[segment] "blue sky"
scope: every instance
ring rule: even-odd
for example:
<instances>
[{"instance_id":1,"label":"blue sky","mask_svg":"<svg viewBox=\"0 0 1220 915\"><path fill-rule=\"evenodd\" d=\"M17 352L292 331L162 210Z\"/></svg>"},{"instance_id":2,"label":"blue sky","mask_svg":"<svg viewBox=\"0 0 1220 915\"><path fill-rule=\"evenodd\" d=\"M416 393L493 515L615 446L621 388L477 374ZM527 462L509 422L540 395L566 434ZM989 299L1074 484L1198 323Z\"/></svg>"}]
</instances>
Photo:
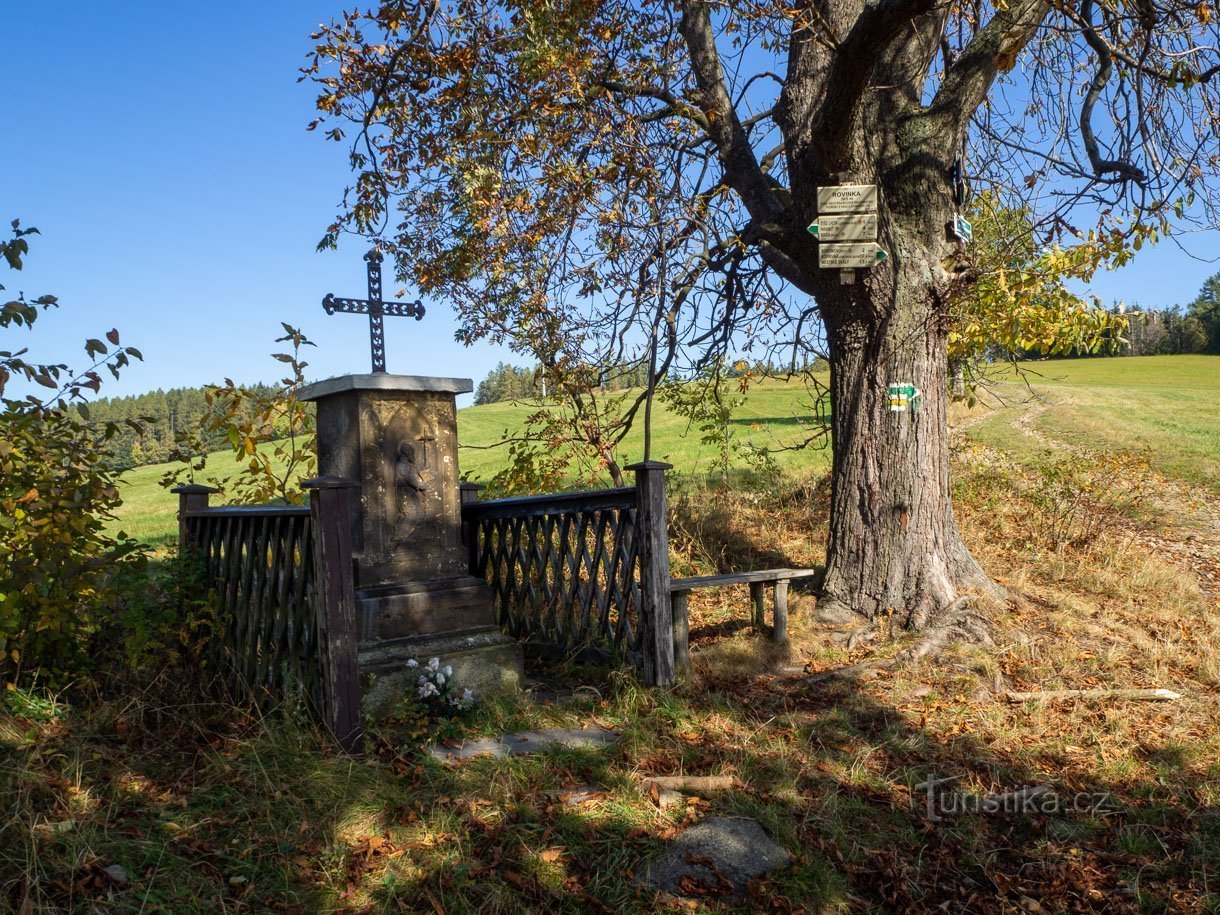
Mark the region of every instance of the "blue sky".
<instances>
[{"instance_id":1,"label":"blue sky","mask_svg":"<svg viewBox=\"0 0 1220 915\"><path fill-rule=\"evenodd\" d=\"M114 327L147 358L103 391L115 395L213 382L228 376L240 381L271 380L279 373L269 357L282 320L297 325L319 346L308 355L315 378L368 369L367 320L351 315L326 316L319 305L324 293L364 296L363 245L350 238L335 252L314 252L347 180L346 150L304 130L313 115L313 89L296 81L315 26L340 12L338 0L267 0L257 3L52 3L0 0L0 42L5 102L0 118L0 218L40 227L26 271L2 276L8 291L58 295L62 308L47 315L35 339L38 357L81 363L80 342ZM446 308L433 305L424 321L387 320L388 366L392 372L482 377L509 352L454 342L455 317ZM1171 243L1141 253L1129 269L1099 277L1092 290L1107 302L1119 298L1148 306L1187 302L1218 265L1195 259ZM1185 241L1196 256L1220 255L1216 232Z\"/></svg>"}]
</instances>

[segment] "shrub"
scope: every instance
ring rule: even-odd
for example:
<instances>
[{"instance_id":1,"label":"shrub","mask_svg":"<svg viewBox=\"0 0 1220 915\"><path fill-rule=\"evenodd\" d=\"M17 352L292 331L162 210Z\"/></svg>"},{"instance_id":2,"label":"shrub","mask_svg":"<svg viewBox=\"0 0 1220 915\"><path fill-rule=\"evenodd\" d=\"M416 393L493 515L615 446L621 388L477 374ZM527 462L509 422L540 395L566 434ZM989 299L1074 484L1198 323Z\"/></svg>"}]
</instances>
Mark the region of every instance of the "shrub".
<instances>
[{"instance_id":1,"label":"shrub","mask_svg":"<svg viewBox=\"0 0 1220 915\"><path fill-rule=\"evenodd\" d=\"M124 535L112 536L105 528L120 500L111 444L119 429L113 422L96 429L90 424L84 392L100 390L103 369L115 376L140 352L120 345L116 330L84 344L90 366L80 373L63 364L36 363L27 357L28 349L9 343L20 330L30 331L43 311L58 304L52 295L28 300L23 295L0 306L0 436L0 679L13 682L37 670L52 684L80 674L92 640L121 598L119 590L129 573L146 559L139 544ZM11 269L20 270L33 229L24 230L14 221L12 239L0 243L0 254ZM45 398L36 393L13 394L17 384L30 391L49 390Z\"/></svg>"}]
</instances>

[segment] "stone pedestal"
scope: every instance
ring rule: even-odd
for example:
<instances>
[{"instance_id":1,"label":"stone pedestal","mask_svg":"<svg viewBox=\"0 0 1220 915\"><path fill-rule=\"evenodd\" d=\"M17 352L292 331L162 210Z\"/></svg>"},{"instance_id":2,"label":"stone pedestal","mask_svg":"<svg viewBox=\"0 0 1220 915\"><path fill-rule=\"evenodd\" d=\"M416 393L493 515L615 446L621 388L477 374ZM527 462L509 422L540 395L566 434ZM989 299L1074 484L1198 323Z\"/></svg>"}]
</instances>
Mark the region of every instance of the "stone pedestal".
<instances>
[{"instance_id":1,"label":"stone pedestal","mask_svg":"<svg viewBox=\"0 0 1220 915\"><path fill-rule=\"evenodd\" d=\"M377 710L415 687L418 673L404 666L411 657L423 663L435 655L454 668L455 685L481 694L520 686L522 663L519 645L498 630L490 589L484 581L468 574L466 550L461 541L455 395L473 390L471 380L379 374L342 376L307 386L300 397L317 403L319 472L360 482L360 494L351 504L354 577L360 633L360 670L374 675L374 684L364 703Z\"/></svg>"}]
</instances>

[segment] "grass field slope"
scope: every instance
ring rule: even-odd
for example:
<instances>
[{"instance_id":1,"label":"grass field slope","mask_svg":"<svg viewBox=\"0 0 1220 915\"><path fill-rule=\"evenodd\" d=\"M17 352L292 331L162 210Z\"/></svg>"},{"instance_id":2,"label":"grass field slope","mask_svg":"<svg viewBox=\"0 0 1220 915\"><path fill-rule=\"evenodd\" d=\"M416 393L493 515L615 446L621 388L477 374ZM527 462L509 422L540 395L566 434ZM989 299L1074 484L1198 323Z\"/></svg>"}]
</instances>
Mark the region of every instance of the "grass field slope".
<instances>
[{"instance_id":1,"label":"grass field slope","mask_svg":"<svg viewBox=\"0 0 1220 915\"><path fill-rule=\"evenodd\" d=\"M1144 454L1158 470L1220 494L1220 356L1168 356L1044 361L1023 364L1017 373L1006 367L995 369L981 409L974 410L966 422L970 436L1027 458L1046 448L1049 438L1076 446L1105 447ZM765 380L750 387L730 424L730 447L747 443L774 451L778 467L799 477L821 474L830 466L825 439L804 448L794 447L816 436L815 392L799 381ZM520 431L534 404L503 402L459 410L460 465L463 473L475 480L486 480L503 467L507 448L497 444ZM136 468L125 476L124 503L118 524L135 537L148 542L165 542L174 536L176 500L158 484L166 469L165 465ZM653 457L674 464L676 474L695 479L715 474L720 469L720 446L702 441L702 432L659 403L654 414ZM623 465L643 457L642 430L637 429L626 439L620 457ZM212 458L212 470L222 476L233 466L231 457L222 453Z\"/></svg>"}]
</instances>

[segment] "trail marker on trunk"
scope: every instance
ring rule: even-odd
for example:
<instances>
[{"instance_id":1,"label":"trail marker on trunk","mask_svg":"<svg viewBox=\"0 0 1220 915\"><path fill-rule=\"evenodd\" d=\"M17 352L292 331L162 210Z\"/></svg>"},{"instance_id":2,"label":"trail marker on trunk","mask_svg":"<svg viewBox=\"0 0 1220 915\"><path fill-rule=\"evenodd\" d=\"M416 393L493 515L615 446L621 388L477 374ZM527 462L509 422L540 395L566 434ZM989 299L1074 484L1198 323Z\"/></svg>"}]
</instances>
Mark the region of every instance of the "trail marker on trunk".
<instances>
[{"instance_id":1,"label":"trail marker on trunk","mask_svg":"<svg viewBox=\"0 0 1220 915\"><path fill-rule=\"evenodd\" d=\"M910 413L918 412L922 393L915 385L908 383L889 384L887 391L887 402L890 412Z\"/></svg>"},{"instance_id":2,"label":"trail marker on trunk","mask_svg":"<svg viewBox=\"0 0 1220 915\"><path fill-rule=\"evenodd\" d=\"M889 257L874 241L831 244L821 244L818 251L819 267L827 269L869 268Z\"/></svg>"},{"instance_id":3,"label":"trail marker on trunk","mask_svg":"<svg viewBox=\"0 0 1220 915\"><path fill-rule=\"evenodd\" d=\"M877 212L877 185L864 185L842 184L817 188L818 215L832 213L858 213Z\"/></svg>"},{"instance_id":4,"label":"trail marker on trunk","mask_svg":"<svg viewBox=\"0 0 1220 915\"><path fill-rule=\"evenodd\" d=\"M950 228L954 237L967 244L971 243L973 239L973 231L971 223L959 214L955 216Z\"/></svg>"},{"instance_id":5,"label":"trail marker on trunk","mask_svg":"<svg viewBox=\"0 0 1220 915\"><path fill-rule=\"evenodd\" d=\"M877 213L836 215L821 216L807 228L820 242L841 241L869 241L877 239Z\"/></svg>"}]
</instances>

